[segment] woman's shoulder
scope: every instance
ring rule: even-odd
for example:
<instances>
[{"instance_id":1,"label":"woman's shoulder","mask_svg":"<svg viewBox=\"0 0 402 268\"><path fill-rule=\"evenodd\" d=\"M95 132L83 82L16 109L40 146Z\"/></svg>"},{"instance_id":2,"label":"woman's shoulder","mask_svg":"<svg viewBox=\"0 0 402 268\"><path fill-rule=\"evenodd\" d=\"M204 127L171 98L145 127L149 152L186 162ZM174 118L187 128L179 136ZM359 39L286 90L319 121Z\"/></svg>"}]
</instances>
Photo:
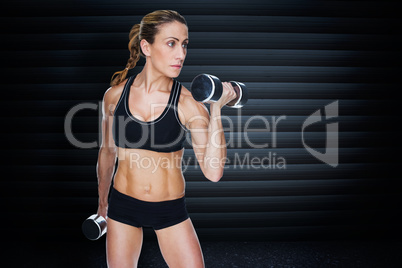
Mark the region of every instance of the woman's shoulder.
<instances>
[{"instance_id":1,"label":"woman's shoulder","mask_svg":"<svg viewBox=\"0 0 402 268\"><path fill-rule=\"evenodd\" d=\"M124 89L124 87L128 79L127 77L126 79L119 83L119 84L112 86L111 86L105 91L104 95L104 99L107 99L112 100L121 95Z\"/></svg>"},{"instance_id":2,"label":"woman's shoulder","mask_svg":"<svg viewBox=\"0 0 402 268\"><path fill-rule=\"evenodd\" d=\"M103 101L106 107L109 107L110 110L113 111L115 106L116 106L124 89L125 83L127 82L127 78L117 85L111 86L106 90L104 94Z\"/></svg>"},{"instance_id":3,"label":"woman's shoulder","mask_svg":"<svg viewBox=\"0 0 402 268\"><path fill-rule=\"evenodd\" d=\"M181 87L180 97L186 98L191 97L192 99L192 95L191 93L184 85L180 83Z\"/></svg>"},{"instance_id":4,"label":"woman's shoulder","mask_svg":"<svg viewBox=\"0 0 402 268\"><path fill-rule=\"evenodd\" d=\"M128 79L127 77L126 79L119 83L119 84L112 86L111 86L106 90L105 95L107 94L108 95L113 95L121 93L119 94L121 94Z\"/></svg>"},{"instance_id":5,"label":"woman's shoulder","mask_svg":"<svg viewBox=\"0 0 402 268\"><path fill-rule=\"evenodd\" d=\"M195 116L199 115L204 116L209 116L209 112L207 108L204 103L199 102L194 99L191 93L187 88L182 85L181 94L180 92L179 102L181 106L181 107L186 115L190 115Z\"/></svg>"}]
</instances>

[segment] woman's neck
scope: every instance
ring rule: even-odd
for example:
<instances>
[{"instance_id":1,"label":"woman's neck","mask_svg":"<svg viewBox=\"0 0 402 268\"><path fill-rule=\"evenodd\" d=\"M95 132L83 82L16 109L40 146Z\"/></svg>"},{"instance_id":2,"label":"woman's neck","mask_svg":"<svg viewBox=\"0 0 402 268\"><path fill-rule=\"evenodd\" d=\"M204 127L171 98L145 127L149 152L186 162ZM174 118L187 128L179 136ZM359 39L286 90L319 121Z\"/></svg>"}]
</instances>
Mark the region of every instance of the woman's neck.
<instances>
[{"instance_id":1,"label":"woman's neck","mask_svg":"<svg viewBox=\"0 0 402 268\"><path fill-rule=\"evenodd\" d=\"M166 88L168 91L169 87L169 84L171 80L171 78L164 75L158 71L154 69L152 65L147 62L140 73L137 76L135 80L135 86L138 87L144 88L147 94L152 92L156 90L157 91L162 89L162 90Z\"/></svg>"}]
</instances>

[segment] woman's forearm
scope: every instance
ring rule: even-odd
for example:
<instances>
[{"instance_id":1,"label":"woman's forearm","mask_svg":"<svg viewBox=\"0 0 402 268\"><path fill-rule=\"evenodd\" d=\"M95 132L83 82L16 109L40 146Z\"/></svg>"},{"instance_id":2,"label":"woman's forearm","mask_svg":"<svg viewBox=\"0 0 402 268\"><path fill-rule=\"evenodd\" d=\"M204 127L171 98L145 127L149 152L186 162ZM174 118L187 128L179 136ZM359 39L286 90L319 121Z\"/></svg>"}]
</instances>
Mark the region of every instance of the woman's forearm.
<instances>
[{"instance_id":1,"label":"woman's forearm","mask_svg":"<svg viewBox=\"0 0 402 268\"><path fill-rule=\"evenodd\" d=\"M109 190L113 176L115 165L116 157L115 153L111 152L104 148L101 148L99 152L98 158L97 169L98 187L99 199L99 206L107 206L108 202L108 198Z\"/></svg>"},{"instance_id":2,"label":"woman's forearm","mask_svg":"<svg viewBox=\"0 0 402 268\"><path fill-rule=\"evenodd\" d=\"M208 130L208 143L205 151L204 158L204 167L208 175L207 178L215 182L220 180L223 175L224 167L226 160L227 153L226 142L223 129L221 117L221 108L212 104L210 106L210 118Z\"/></svg>"}]
</instances>

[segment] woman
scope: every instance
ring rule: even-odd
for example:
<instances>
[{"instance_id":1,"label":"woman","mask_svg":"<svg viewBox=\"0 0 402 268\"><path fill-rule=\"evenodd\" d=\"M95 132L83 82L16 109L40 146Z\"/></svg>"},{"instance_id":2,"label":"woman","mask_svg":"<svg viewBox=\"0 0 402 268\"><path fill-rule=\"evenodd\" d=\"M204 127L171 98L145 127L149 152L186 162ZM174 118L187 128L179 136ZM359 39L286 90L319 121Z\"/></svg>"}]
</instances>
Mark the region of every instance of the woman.
<instances>
[{"instance_id":1,"label":"woman","mask_svg":"<svg viewBox=\"0 0 402 268\"><path fill-rule=\"evenodd\" d=\"M222 107L228 102L235 98L235 92L229 83L223 83L224 87L222 97L216 102L210 104L210 115L204 104L196 102L189 91L173 78L179 75L187 53L188 31L185 19L175 11L161 10L146 15L139 24L133 26L129 35L129 43L130 57L125 69L113 75L111 85L103 97L102 144L99 153L97 166L99 198L98 214L107 218L107 259L109 267L136 267L140 254L143 238L142 227L152 227L155 231L162 254L169 267L204 267L202 251L194 228L185 206L185 183L181 167L186 132L190 131L195 155L206 178L215 182L219 181L223 174L223 169L226 157L226 145L220 117ZM135 66L141 54L147 60L141 72L126 79L127 71ZM119 162L109 200L108 196L117 156Z\"/></svg>"}]
</instances>

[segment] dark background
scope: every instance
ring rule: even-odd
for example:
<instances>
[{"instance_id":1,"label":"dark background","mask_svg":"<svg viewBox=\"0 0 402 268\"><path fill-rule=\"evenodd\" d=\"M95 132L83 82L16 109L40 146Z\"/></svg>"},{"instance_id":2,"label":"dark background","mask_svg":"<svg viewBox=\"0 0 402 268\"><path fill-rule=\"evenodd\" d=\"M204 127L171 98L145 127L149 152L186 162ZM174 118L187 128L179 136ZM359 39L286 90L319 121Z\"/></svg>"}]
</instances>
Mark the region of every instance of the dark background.
<instances>
[{"instance_id":1,"label":"dark background","mask_svg":"<svg viewBox=\"0 0 402 268\"><path fill-rule=\"evenodd\" d=\"M81 222L97 210L96 162L99 148L81 149L70 144L65 135L64 124L68 111L76 105L86 103L99 104L114 72L124 69L129 55L127 48L129 30L146 14L158 9L173 9L182 14L188 21L190 43L184 68L178 79L188 88L193 77L200 73L214 74L224 81L235 80L244 82L249 88L249 102L240 110L224 108L222 113L234 121L234 132L226 132L227 140L241 136L242 143L229 143L228 156L233 164L236 155L262 158L273 153L286 159L286 169L256 169L249 166L238 167L228 164L220 182L216 184L208 181L196 165L191 143L186 144L184 163L191 163L185 171L187 207L201 241L266 241L369 240L400 239L400 175L399 106L401 44L399 40L401 23L398 3L393 1L215 1L192 2L182 1L21 1L10 1L2 10L1 24L1 123L2 159L1 216L2 231L22 243L53 241L88 243L81 234ZM321 152L325 150L325 123L339 122L339 165L334 168L313 157L302 145L301 132L303 121L315 111L337 100L339 104L339 117L310 126L304 134L307 144ZM73 135L83 141L98 141L99 110L86 109L76 114L73 120ZM247 120L256 115L263 116L271 123L273 117L286 116L277 126L277 148L272 147L272 128L269 132L261 120L252 120L246 129ZM249 147L244 139L245 132L254 144L269 143L269 148L257 149ZM146 240L155 241L152 229L145 229ZM129 75L139 72L145 62L143 58ZM224 120L224 127L229 128L229 123Z\"/></svg>"}]
</instances>

